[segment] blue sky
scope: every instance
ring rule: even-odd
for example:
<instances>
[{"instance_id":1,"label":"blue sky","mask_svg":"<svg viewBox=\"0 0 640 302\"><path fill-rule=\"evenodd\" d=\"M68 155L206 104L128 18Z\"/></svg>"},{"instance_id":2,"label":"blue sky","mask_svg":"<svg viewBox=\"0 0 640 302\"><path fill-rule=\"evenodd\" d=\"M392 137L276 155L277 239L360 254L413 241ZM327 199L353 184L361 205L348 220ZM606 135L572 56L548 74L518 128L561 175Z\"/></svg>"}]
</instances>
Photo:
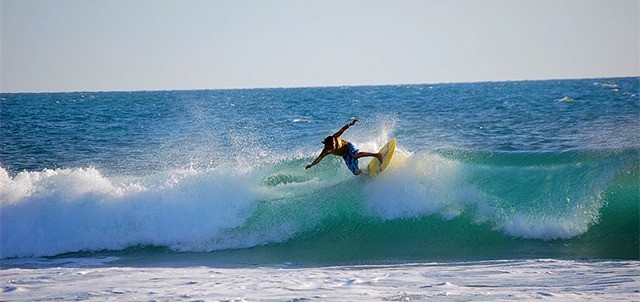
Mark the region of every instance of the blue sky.
<instances>
[{"instance_id":1,"label":"blue sky","mask_svg":"<svg viewBox=\"0 0 640 302\"><path fill-rule=\"evenodd\" d=\"M2 92L154 90L324 86L459 82L640 76L640 0L541 0L361 1L266 1L64 0L0 0L0 88Z\"/></svg>"}]
</instances>

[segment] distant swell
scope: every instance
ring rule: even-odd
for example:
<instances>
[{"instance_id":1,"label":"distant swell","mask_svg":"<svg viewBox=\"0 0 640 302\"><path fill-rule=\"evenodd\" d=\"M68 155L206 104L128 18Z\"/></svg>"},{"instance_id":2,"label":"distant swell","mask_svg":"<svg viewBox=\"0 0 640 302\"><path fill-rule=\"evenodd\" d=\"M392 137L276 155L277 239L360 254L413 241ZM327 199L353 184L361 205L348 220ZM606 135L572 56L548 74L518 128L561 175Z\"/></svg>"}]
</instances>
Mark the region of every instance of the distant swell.
<instances>
[{"instance_id":1,"label":"distant swell","mask_svg":"<svg viewBox=\"0 0 640 302\"><path fill-rule=\"evenodd\" d=\"M4 258L58 255L62 253L125 249L137 246L158 246L184 252L201 252L258 247L296 246L299 257L370 258L443 258L470 255L493 257L525 257L535 249L536 255L615 258L635 258L638 254L638 150L561 153L486 153L458 150L442 150L411 153L401 149L387 172L372 180L351 176L338 158L329 158L313 169L304 170L303 166L313 158L306 156L280 160L239 172L230 167L172 170L139 177L106 175L91 167L22 172L12 175L0 167L0 256ZM606 248L614 244L618 249Z\"/></svg>"}]
</instances>

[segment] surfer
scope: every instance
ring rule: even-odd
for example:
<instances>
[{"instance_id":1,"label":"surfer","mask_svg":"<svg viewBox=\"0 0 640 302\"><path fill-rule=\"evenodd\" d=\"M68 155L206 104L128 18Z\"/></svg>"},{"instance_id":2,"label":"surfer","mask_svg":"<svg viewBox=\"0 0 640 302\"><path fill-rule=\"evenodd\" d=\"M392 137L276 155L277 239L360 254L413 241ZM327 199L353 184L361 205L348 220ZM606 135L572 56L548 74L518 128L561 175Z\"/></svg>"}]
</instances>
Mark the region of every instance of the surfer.
<instances>
[{"instance_id":1,"label":"surfer","mask_svg":"<svg viewBox=\"0 0 640 302\"><path fill-rule=\"evenodd\" d=\"M361 152L356 148L354 144L341 138L341 136L349 127L354 125L359 119L355 118L353 121L347 124L331 136L327 136L323 141L324 147L319 156L310 164L305 167L306 170L317 164L326 156L330 154L342 156L349 170L355 175L359 175L361 171L358 164L358 159L362 157L376 157L381 164L383 160L383 156L379 153Z\"/></svg>"}]
</instances>

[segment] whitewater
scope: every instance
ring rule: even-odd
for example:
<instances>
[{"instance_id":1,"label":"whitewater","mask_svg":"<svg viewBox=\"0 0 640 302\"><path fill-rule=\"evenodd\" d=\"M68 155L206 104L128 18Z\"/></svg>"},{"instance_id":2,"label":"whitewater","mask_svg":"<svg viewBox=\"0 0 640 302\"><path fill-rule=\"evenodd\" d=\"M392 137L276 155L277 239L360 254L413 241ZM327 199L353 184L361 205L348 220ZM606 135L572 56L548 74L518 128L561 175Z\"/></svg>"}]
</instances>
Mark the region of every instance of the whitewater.
<instances>
[{"instance_id":1,"label":"whitewater","mask_svg":"<svg viewBox=\"0 0 640 302\"><path fill-rule=\"evenodd\" d=\"M0 273L3 300L287 300L490 300L569 299L640 300L639 210L640 200L640 103L638 78L599 79L426 85L146 92L88 92L1 95L0 144ZM311 169L303 169L319 154L322 139L356 116L362 120L343 135L364 151L376 151L391 138L398 138L398 151L387 171L374 179L352 176L340 158L330 157Z\"/></svg>"}]
</instances>

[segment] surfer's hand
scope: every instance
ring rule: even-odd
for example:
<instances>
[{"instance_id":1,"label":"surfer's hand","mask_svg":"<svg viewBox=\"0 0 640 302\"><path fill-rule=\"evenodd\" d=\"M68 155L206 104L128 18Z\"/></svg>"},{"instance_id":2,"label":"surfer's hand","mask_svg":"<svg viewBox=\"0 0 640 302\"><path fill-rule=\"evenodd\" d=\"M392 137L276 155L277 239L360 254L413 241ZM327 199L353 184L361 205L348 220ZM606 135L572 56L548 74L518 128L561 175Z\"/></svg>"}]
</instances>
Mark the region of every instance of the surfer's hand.
<instances>
[{"instance_id":1,"label":"surfer's hand","mask_svg":"<svg viewBox=\"0 0 640 302\"><path fill-rule=\"evenodd\" d=\"M305 169L308 169L313 166L310 164L306 166Z\"/></svg>"},{"instance_id":2,"label":"surfer's hand","mask_svg":"<svg viewBox=\"0 0 640 302\"><path fill-rule=\"evenodd\" d=\"M354 125L355 123L359 121L359 119L358 118L354 118L352 122L351 121L350 125Z\"/></svg>"}]
</instances>

